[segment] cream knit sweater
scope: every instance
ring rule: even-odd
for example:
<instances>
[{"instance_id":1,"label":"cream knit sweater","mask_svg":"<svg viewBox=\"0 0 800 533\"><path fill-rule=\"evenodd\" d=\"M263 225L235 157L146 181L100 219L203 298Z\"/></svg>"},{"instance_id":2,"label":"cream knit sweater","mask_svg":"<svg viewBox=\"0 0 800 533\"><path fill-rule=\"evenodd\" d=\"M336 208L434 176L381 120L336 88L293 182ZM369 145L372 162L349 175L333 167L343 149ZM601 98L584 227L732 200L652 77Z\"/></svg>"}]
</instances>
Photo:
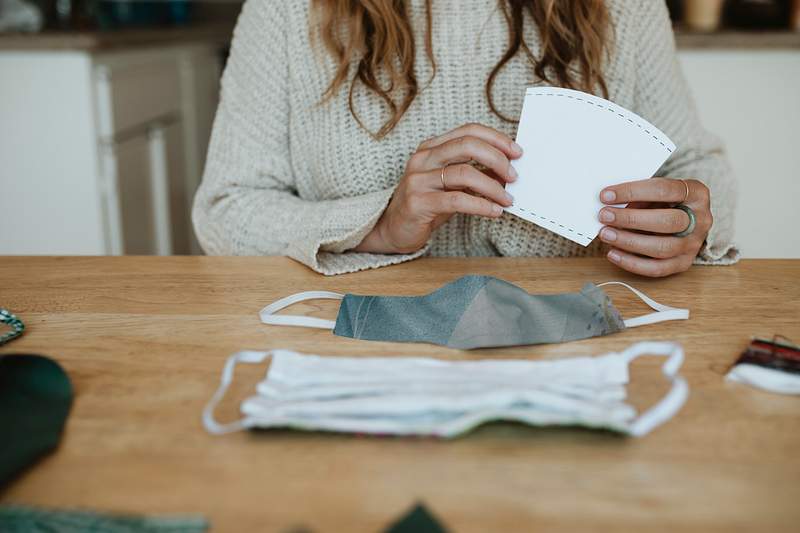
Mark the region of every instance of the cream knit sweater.
<instances>
[{"instance_id":1,"label":"cream knit sweater","mask_svg":"<svg viewBox=\"0 0 800 533\"><path fill-rule=\"evenodd\" d=\"M486 78L507 45L507 26L496 0L433 0L433 46L438 69L432 84L422 91L395 129L384 140L376 141L356 124L348 108L345 90L324 105L317 105L333 74L333 59L313 46L308 35L309 0L246 0L234 34L230 58L222 80L222 96L215 120L203 182L195 198L193 218L200 243L208 254L247 255L287 255L324 274L337 274L397 263L423 255L484 256L567 256L596 255L602 251L598 240L586 249L542 228L507 213L495 220L458 214L435 232L425 248L410 255L384 255L350 252L374 226L389 201L407 161L420 142L468 122L482 123L514 136L516 125L505 123L489 111L484 94ZM640 114L670 136L679 148L658 174L703 180L711 189L714 225L697 263L733 263L739 255L732 243L736 184L719 142L702 128L676 58L670 22L663 0L607 0L616 35L613 54L605 72L611 100ZM526 87L539 84L526 61L518 56L505 67L495 86L495 101L506 116L519 116ZM377 97L364 90L357 90L354 103L366 125L376 132L387 116ZM417 37L425 32L424 0L409 0L410 13ZM431 73L421 36L417 38L417 76L423 83ZM531 20L526 23L526 38L535 55L538 51L538 35Z\"/></svg>"}]
</instances>

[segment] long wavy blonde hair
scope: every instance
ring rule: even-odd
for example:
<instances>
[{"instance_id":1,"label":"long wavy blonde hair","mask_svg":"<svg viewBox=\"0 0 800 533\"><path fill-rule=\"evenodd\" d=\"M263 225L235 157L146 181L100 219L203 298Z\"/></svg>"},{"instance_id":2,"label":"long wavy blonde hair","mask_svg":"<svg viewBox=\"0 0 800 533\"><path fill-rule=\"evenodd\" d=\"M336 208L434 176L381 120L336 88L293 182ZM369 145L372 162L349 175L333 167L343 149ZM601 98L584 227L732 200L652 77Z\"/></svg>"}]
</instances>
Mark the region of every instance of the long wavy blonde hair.
<instances>
[{"instance_id":1,"label":"long wavy blonde hair","mask_svg":"<svg viewBox=\"0 0 800 533\"><path fill-rule=\"evenodd\" d=\"M360 126L367 130L353 106L354 88L360 83L380 97L389 109L389 118L373 136L380 139L393 130L421 89L414 71L416 51L415 38L407 11L406 0L313 0L316 24L312 24L312 36L320 36L328 52L332 54L337 64L335 74L323 96L323 103L349 83L348 101L351 113ZM492 91L496 78L505 65L521 51L529 61L536 77L548 83L589 92L599 89L604 96L609 96L602 69L610 44L612 32L608 12L603 0L497 0L507 21L509 36L508 47L488 76L485 87L488 104L492 112L505 121L515 122L500 113L493 100ZM524 24L526 11L536 24L541 40L541 56L536 58L524 39ZM436 65L432 43L431 0L425 0L426 14L425 51L436 75ZM349 74L355 61L355 74Z\"/></svg>"}]
</instances>

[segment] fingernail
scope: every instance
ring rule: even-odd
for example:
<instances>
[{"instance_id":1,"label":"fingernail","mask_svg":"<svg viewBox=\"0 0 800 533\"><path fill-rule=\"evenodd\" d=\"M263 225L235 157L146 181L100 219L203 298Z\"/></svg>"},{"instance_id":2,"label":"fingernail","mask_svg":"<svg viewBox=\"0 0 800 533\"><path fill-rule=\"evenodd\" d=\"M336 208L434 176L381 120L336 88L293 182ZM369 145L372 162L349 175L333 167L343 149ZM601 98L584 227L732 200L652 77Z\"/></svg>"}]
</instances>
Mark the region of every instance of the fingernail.
<instances>
[{"instance_id":1,"label":"fingernail","mask_svg":"<svg viewBox=\"0 0 800 533\"><path fill-rule=\"evenodd\" d=\"M616 193L612 190L604 190L601 195L601 199L605 202L612 202L616 200Z\"/></svg>"},{"instance_id":2,"label":"fingernail","mask_svg":"<svg viewBox=\"0 0 800 533\"><path fill-rule=\"evenodd\" d=\"M513 166L514 165L510 165L509 168L509 176L514 182L519 177L517 172Z\"/></svg>"},{"instance_id":3,"label":"fingernail","mask_svg":"<svg viewBox=\"0 0 800 533\"><path fill-rule=\"evenodd\" d=\"M613 222L615 219L614 213L612 211L604 209L600 211L599 217L599 221L608 223L609 222Z\"/></svg>"},{"instance_id":4,"label":"fingernail","mask_svg":"<svg viewBox=\"0 0 800 533\"><path fill-rule=\"evenodd\" d=\"M521 146L515 142L512 142L512 150L516 153L520 154L520 156L523 152L523 150Z\"/></svg>"},{"instance_id":5,"label":"fingernail","mask_svg":"<svg viewBox=\"0 0 800 533\"><path fill-rule=\"evenodd\" d=\"M609 260L615 263L619 263L621 261L621 257L618 252L617 252L613 250L609 252L607 256Z\"/></svg>"},{"instance_id":6,"label":"fingernail","mask_svg":"<svg viewBox=\"0 0 800 533\"><path fill-rule=\"evenodd\" d=\"M496 204L494 204L492 208L492 210L493 214L498 215L502 213L503 209L500 205Z\"/></svg>"},{"instance_id":7,"label":"fingernail","mask_svg":"<svg viewBox=\"0 0 800 533\"><path fill-rule=\"evenodd\" d=\"M514 198L510 193L506 192L505 191L505 196L506 200L509 204L513 204L514 200Z\"/></svg>"},{"instance_id":8,"label":"fingernail","mask_svg":"<svg viewBox=\"0 0 800 533\"><path fill-rule=\"evenodd\" d=\"M617 231L607 227L602 229L601 234L601 239L606 242L615 242L617 239Z\"/></svg>"}]
</instances>

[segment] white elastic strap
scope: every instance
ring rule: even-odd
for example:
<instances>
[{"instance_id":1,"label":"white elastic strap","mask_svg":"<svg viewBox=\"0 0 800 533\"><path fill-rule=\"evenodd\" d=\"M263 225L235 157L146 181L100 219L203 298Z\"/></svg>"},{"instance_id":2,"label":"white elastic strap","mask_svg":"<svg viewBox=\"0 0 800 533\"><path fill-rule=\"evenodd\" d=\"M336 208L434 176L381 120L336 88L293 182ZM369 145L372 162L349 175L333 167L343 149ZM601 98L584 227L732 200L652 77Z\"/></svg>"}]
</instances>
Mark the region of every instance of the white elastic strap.
<instances>
[{"instance_id":1,"label":"white elastic strap","mask_svg":"<svg viewBox=\"0 0 800 533\"><path fill-rule=\"evenodd\" d=\"M345 296L339 293L324 291L309 291L295 294L281 299L263 308L259 313L261 321L265 324L291 326L310 327L315 328L332 330L335 326L335 321L328 320L314 317L291 315L276 315L275 313L291 305L304 301L316 299L326 299L341 300Z\"/></svg>"},{"instance_id":2,"label":"white elastic strap","mask_svg":"<svg viewBox=\"0 0 800 533\"><path fill-rule=\"evenodd\" d=\"M634 420L629 427L630 434L637 437L645 435L674 416L681 408L687 400L689 388L687 383L678 373L683 363L684 353L680 344L664 342L641 342L630 347L621 354L628 363L642 355L663 356L669 357L662 366L662 373L673 383L667 394L655 405Z\"/></svg>"},{"instance_id":3,"label":"white elastic strap","mask_svg":"<svg viewBox=\"0 0 800 533\"><path fill-rule=\"evenodd\" d=\"M666 321L675 320L685 320L689 318L689 309L676 308L659 303L637 289L623 282L611 281L597 285L600 287L610 285L617 285L622 286L628 289L636 295L646 304L656 312L633 318L624 320L624 325L629 328L653 324Z\"/></svg>"},{"instance_id":4,"label":"white elastic strap","mask_svg":"<svg viewBox=\"0 0 800 533\"><path fill-rule=\"evenodd\" d=\"M228 359L223 370L219 387L203 411L202 420L205 427L208 432L219 435L242 430L249 427L247 419L241 419L231 423L225 424L221 424L216 421L214 417L214 410L223 398L233 379L235 366L238 362L253 364L258 364L263 362L268 357L274 352L243 351L232 355Z\"/></svg>"}]
</instances>

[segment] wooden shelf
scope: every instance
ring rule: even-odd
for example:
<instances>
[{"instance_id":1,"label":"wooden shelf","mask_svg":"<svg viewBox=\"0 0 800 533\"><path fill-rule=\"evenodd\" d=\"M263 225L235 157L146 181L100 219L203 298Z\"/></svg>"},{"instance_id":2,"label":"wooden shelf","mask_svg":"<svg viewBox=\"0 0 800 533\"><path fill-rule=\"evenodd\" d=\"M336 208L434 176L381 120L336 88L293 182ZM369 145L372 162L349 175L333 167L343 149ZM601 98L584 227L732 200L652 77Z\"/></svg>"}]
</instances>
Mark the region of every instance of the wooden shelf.
<instances>
[{"instance_id":1,"label":"wooden shelf","mask_svg":"<svg viewBox=\"0 0 800 533\"><path fill-rule=\"evenodd\" d=\"M229 24L209 24L172 28L129 29L125 30L78 32L54 32L48 31L32 34L18 33L0 34L0 50L83 50L94 51L125 47L150 46L197 40L205 41L216 40L222 43L230 42L233 26ZM689 30L684 27L676 27L675 32L678 49L800 49L800 32L782 31L756 31L724 30L707 33Z\"/></svg>"},{"instance_id":2,"label":"wooden shelf","mask_svg":"<svg viewBox=\"0 0 800 533\"><path fill-rule=\"evenodd\" d=\"M785 49L800 49L800 32L794 32L786 30L753 31L733 30L723 30L712 32L699 32L680 27L676 27L675 32L676 42L679 49L719 49L742 50Z\"/></svg>"},{"instance_id":3,"label":"wooden shelf","mask_svg":"<svg viewBox=\"0 0 800 533\"><path fill-rule=\"evenodd\" d=\"M218 41L225 44L230 41L233 28L231 24L204 24L170 28L154 28L99 31L46 31L39 33L16 33L0 34L0 50L28 50L35 51L72 50L101 51L125 47L138 47L157 46L194 41Z\"/></svg>"}]
</instances>

